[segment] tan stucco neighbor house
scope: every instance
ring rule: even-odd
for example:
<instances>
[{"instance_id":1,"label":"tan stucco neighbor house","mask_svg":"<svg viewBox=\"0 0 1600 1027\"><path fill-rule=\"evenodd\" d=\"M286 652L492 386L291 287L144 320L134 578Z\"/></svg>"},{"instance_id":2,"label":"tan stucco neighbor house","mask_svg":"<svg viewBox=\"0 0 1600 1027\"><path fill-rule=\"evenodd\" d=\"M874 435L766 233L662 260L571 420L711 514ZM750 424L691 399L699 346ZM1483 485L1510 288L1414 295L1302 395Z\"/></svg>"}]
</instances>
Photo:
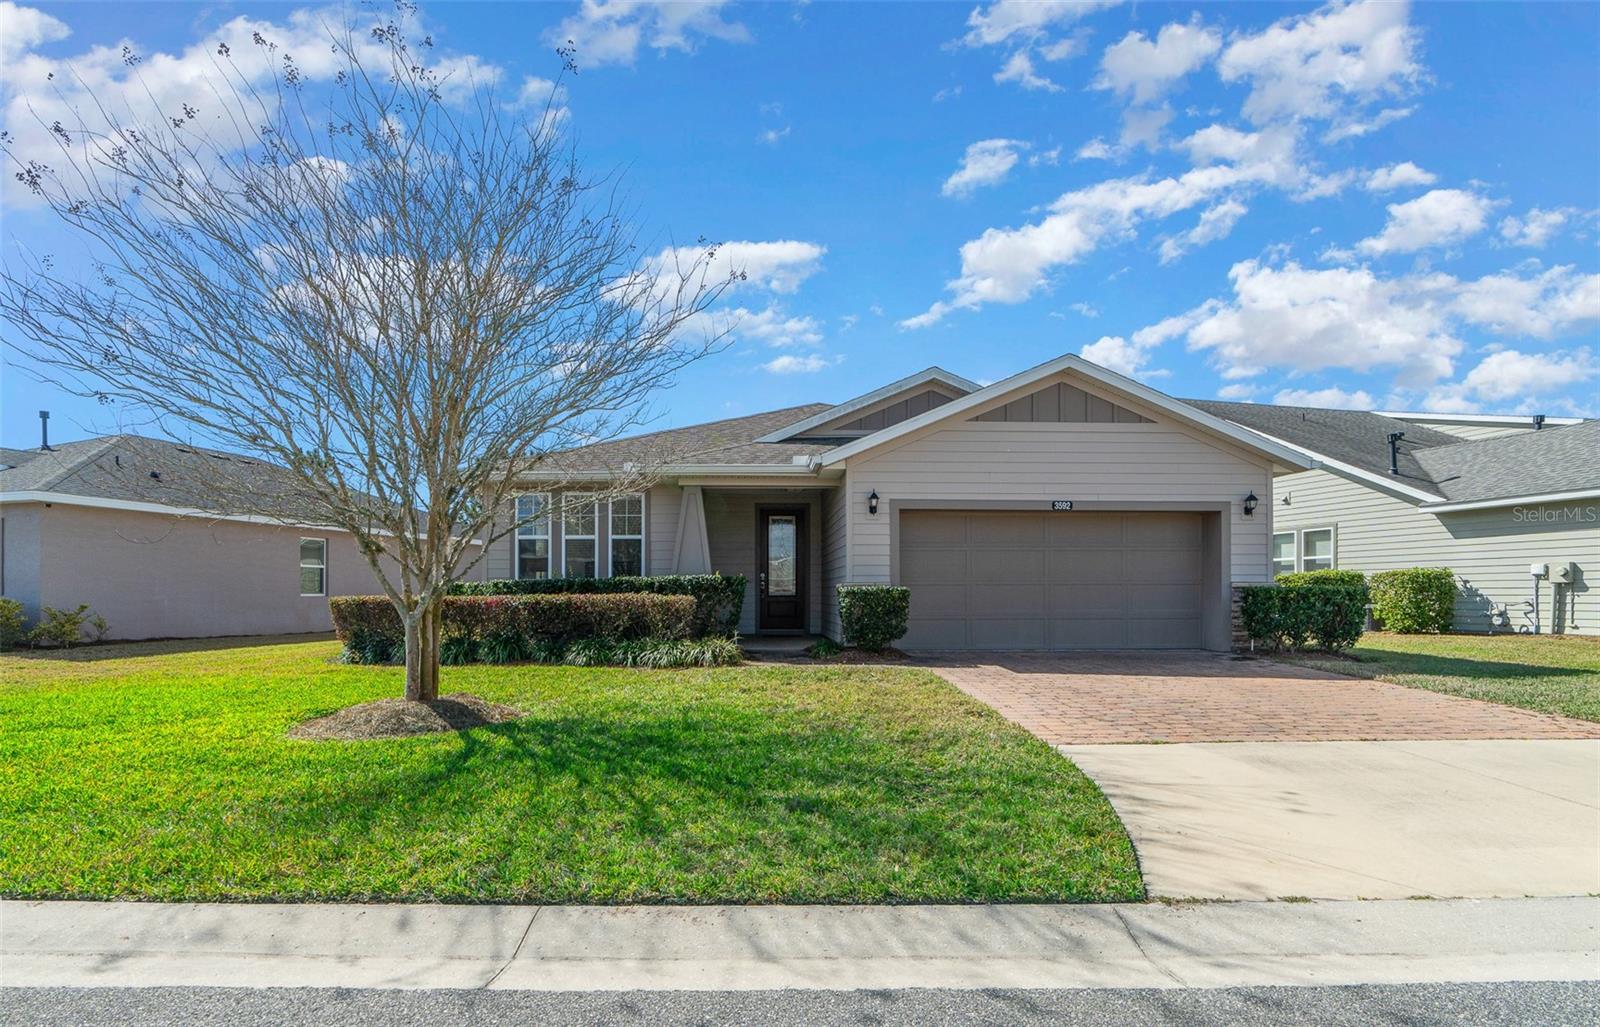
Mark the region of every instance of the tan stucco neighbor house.
<instances>
[{"instance_id":1,"label":"tan stucco neighbor house","mask_svg":"<svg viewBox=\"0 0 1600 1027\"><path fill-rule=\"evenodd\" d=\"M1600 502L1600 421L1553 417L1350 411L1195 400L1190 404L1291 447L1316 461L1316 468L1277 478L1271 511L1273 573L1335 567L1371 572L1418 566L1446 567L1457 577L1454 629L1473 632L1526 631L1600 635Z\"/></svg>"},{"instance_id":2,"label":"tan stucco neighbor house","mask_svg":"<svg viewBox=\"0 0 1600 1027\"><path fill-rule=\"evenodd\" d=\"M650 574L719 572L749 576L741 633L806 632L840 636L836 585L896 582L913 593L907 649L1229 648L1231 586L1270 580L1274 478L1316 466L1303 452L1070 354L985 387L934 367L839 404L815 403L569 450L522 475L517 530L484 554L490 577L643 572ZM651 486L636 494L619 494L611 482L642 470Z\"/></svg>"},{"instance_id":3,"label":"tan stucco neighbor house","mask_svg":"<svg viewBox=\"0 0 1600 1027\"><path fill-rule=\"evenodd\" d=\"M85 602L108 621L110 639L134 639L331 631L328 596L378 592L371 569L348 533L315 524L290 499L293 491L282 469L250 459L133 435L115 435L35 449L0 448L0 594L20 601L31 623L42 605L70 609ZM274 497L275 517L228 514L206 509L218 479ZM482 576L482 561L469 576Z\"/></svg>"}]
</instances>

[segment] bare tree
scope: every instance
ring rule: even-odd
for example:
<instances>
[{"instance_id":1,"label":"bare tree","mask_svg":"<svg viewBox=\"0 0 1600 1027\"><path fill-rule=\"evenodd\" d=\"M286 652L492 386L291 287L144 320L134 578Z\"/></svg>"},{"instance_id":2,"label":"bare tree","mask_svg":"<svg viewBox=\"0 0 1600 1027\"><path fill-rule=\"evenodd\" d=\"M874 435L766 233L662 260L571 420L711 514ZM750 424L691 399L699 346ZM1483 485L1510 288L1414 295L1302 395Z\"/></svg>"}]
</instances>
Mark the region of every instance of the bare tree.
<instances>
[{"instance_id":1,"label":"bare tree","mask_svg":"<svg viewBox=\"0 0 1600 1027\"><path fill-rule=\"evenodd\" d=\"M353 534L405 626L406 697L437 698L441 598L494 541L516 526L494 516L510 503L514 474L573 444L614 437L640 421L647 394L720 342L701 315L726 282L711 279L709 247L684 248L682 260L643 257L610 182L583 177L554 94L531 113L499 100L491 86L454 80L440 71L430 40L409 40L403 8L400 19L359 34L349 23L328 31L337 74L313 88L292 56L257 34L252 62L272 61L270 78L245 73L225 43L217 46L215 82L158 120L99 99L72 124L50 123L60 159L28 159L10 134L0 140L19 180L86 242L93 273L69 274L48 257L7 253L0 307L39 374L65 389L148 412L153 421L288 468L307 517ZM281 512L284 498L218 486L217 506L270 516Z\"/></svg>"}]
</instances>

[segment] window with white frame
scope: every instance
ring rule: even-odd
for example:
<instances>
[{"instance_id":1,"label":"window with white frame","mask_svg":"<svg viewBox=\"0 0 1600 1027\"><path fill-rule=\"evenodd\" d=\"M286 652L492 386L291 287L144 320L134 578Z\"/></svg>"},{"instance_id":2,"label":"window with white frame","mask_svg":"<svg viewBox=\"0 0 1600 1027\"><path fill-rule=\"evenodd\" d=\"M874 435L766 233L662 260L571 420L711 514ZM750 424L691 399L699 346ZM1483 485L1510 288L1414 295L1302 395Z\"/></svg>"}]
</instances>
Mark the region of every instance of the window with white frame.
<instances>
[{"instance_id":1,"label":"window with white frame","mask_svg":"<svg viewBox=\"0 0 1600 1027\"><path fill-rule=\"evenodd\" d=\"M613 498L610 503L609 540L609 576L637 576L643 574L644 497L641 493Z\"/></svg>"},{"instance_id":2,"label":"window with white frame","mask_svg":"<svg viewBox=\"0 0 1600 1027\"><path fill-rule=\"evenodd\" d=\"M516 578L542 579L551 577L551 521L548 494L528 494L517 496L515 506L516 517L514 574Z\"/></svg>"},{"instance_id":3,"label":"window with white frame","mask_svg":"<svg viewBox=\"0 0 1600 1027\"><path fill-rule=\"evenodd\" d=\"M1271 554L1272 566L1272 576L1275 578L1281 575L1294 572L1296 568L1296 533L1292 531L1273 533Z\"/></svg>"},{"instance_id":4,"label":"window with white frame","mask_svg":"<svg viewBox=\"0 0 1600 1027\"><path fill-rule=\"evenodd\" d=\"M1332 569L1335 565L1335 530L1331 527L1312 529L1302 529L1300 533L1300 570L1311 571Z\"/></svg>"},{"instance_id":5,"label":"window with white frame","mask_svg":"<svg viewBox=\"0 0 1600 1027\"><path fill-rule=\"evenodd\" d=\"M563 574L568 577L592 578L598 576L597 530L598 526L598 500L593 493L565 493L562 498L562 524Z\"/></svg>"},{"instance_id":6,"label":"window with white frame","mask_svg":"<svg viewBox=\"0 0 1600 1027\"><path fill-rule=\"evenodd\" d=\"M326 594L326 539L301 538L299 545L300 595L305 596L322 596Z\"/></svg>"}]
</instances>

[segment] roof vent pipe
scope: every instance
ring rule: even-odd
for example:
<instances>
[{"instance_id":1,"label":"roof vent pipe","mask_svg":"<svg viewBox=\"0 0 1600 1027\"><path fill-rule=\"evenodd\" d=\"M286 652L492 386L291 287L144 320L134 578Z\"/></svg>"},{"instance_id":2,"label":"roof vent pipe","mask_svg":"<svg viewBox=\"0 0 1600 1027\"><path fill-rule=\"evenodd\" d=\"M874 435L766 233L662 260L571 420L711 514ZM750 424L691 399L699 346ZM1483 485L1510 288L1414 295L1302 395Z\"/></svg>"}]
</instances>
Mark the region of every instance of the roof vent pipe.
<instances>
[{"instance_id":1,"label":"roof vent pipe","mask_svg":"<svg viewBox=\"0 0 1600 1027\"><path fill-rule=\"evenodd\" d=\"M1533 415L1532 420L1534 431L1541 431L1546 419L1546 415L1541 413Z\"/></svg>"},{"instance_id":2,"label":"roof vent pipe","mask_svg":"<svg viewBox=\"0 0 1600 1027\"><path fill-rule=\"evenodd\" d=\"M48 440L48 422L50 415L49 410L40 410L39 415L41 426L41 451L51 451L51 447Z\"/></svg>"},{"instance_id":3,"label":"roof vent pipe","mask_svg":"<svg viewBox=\"0 0 1600 1027\"><path fill-rule=\"evenodd\" d=\"M1399 475L1398 460L1398 444L1405 436L1405 432L1390 432L1387 437L1390 454L1390 474Z\"/></svg>"}]
</instances>

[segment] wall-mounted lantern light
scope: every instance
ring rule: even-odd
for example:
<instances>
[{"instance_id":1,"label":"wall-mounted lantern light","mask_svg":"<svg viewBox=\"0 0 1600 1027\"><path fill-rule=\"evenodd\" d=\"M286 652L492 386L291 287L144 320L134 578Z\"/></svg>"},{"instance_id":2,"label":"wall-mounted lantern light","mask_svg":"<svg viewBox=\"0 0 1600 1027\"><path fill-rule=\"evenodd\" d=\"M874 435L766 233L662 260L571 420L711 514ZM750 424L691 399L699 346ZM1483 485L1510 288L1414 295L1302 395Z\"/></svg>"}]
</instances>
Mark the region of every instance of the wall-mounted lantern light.
<instances>
[{"instance_id":1,"label":"wall-mounted lantern light","mask_svg":"<svg viewBox=\"0 0 1600 1027\"><path fill-rule=\"evenodd\" d=\"M879 497L874 489L868 496L867 502L869 514L874 516L878 513L879 505Z\"/></svg>"},{"instance_id":2,"label":"wall-mounted lantern light","mask_svg":"<svg viewBox=\"0 0 1600 1027\"><path fill-rule=\"evenodd\" d=\"M1252 490L1243 500L1243 511L1246 516L1252 515L1258 503L1258 499Z\"/></svg>"}]
</instances>

